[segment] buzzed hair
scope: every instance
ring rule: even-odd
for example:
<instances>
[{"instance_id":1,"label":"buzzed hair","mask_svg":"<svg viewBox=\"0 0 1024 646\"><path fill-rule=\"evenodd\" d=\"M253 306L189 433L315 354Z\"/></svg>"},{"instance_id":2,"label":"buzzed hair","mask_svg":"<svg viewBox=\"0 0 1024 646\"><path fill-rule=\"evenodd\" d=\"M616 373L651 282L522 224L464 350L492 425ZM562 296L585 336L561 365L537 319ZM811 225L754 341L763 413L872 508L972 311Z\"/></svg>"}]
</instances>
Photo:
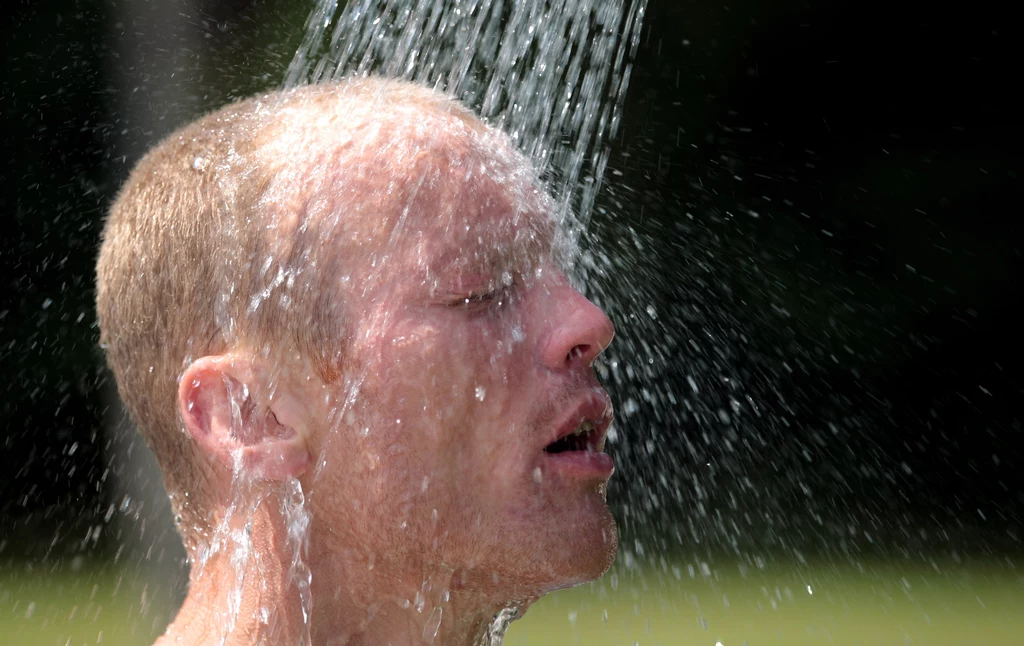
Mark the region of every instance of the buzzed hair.
<instances>
[{"instance_id":1,"label":"buzzed hair","mask_svg":"<svg viewBox=\"0 0 1024 646\"><path fill-rule=\"evenodd\" d=\"M472 129L485 127L467 109L437 92L403 82L362 79L266 94L227 106L171 134L139 161L112 207L105 226L97 267L97 308L102 345L130 417L157 457L185 545L195 548L209 532L210 465L182 424L177 403L178 381L184 369L197 358L240 348L266 358L269 353L299 352L327 384L338 378L348 332L344 309L331 282L338 277L340 254L320 254L327 221L313 216L339 206L322 192L328 181L305 167L323 170L332 164L332 127L340 123L368 127L387 111L426 110L449 115Z\"/></svg>"}]
</instances>

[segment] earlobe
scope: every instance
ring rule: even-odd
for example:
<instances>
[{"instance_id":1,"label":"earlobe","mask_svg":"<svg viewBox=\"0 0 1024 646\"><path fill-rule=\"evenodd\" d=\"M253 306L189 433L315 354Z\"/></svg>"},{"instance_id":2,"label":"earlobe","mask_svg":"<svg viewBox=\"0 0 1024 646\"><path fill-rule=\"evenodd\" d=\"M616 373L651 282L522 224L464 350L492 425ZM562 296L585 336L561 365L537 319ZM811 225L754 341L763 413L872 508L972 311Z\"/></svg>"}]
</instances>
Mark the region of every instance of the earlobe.
<instances>
[{"instance_id":1,"label":"earlobe","mask_svg":"<svg viewBox=\"0 0 1024 646\"><path fill-rule=\"evenodd\" d=\"M301 476L312 462L300 420L289 414L284 415L286 423L282 423L274 409L280 407L286 414L296 407L282 388L274 397L260 395L265 392L260 381L262 374L259 366L250 361L227 355L200 358L186 369L179 382L178 405L186 429L203 451L229 473L239 466L249 475L260 479L277 480Z\"/></svg>"}]
</instances>

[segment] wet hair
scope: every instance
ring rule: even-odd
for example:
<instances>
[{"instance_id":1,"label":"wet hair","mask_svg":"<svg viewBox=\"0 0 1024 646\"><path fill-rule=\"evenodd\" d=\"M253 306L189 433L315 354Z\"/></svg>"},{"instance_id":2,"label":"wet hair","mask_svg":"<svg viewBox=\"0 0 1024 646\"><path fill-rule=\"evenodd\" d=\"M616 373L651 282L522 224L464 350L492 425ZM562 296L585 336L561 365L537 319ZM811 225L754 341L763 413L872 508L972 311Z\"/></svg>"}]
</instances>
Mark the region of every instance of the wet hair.
<instances>
[{"instance_id":1,"label":"wet hair","mask_svg":"<svg viewBox=\"0 0 1024 646\"><path fill-rule=\"evenodd\" d=\"M352 207L371 179L354 177L340 190L333 183L345 158L366 157L365 141L388 139L379 129L389 113L415 112L435 114L472 131L486 128L469 111L440 93L404 82L362 79L260 95L228 106L178 130L153 148L135 167L106 220L97 268L97 307L102 344L126 409L158 460L186 546L195 547L210 528L211 465L185 429L177 405L178 379L192 360L241 348L258 356L298 351L326 383L338 379L348 331L344 308L334 285L344 261L340 253L322 254L326 240L355 235L336 214ZM375 182L391 181L377 169ZM381 165L372 159L362 166Z\"/></svg>"}]
</instances>

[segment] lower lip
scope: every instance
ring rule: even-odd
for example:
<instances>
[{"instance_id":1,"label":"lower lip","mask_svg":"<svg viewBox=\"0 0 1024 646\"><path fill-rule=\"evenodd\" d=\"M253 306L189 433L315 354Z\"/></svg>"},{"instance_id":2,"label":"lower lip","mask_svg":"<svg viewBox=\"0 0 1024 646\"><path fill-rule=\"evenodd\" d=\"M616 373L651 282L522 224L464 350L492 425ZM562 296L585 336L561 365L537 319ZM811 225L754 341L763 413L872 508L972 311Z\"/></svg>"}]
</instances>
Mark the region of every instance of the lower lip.
<instances>
[{"instance_id":1,"label":"lower lip","mask_svg":"<svg viewBox=\"0 0 1024 646\"><path fill-rule=\"evenodd\" d=\"M614 471L614 463L611 457L602 452L586 451L566 451L557 453L545 453L546 466L562 476L585 479L608 479Z\"/></svg>"}]
</instances>

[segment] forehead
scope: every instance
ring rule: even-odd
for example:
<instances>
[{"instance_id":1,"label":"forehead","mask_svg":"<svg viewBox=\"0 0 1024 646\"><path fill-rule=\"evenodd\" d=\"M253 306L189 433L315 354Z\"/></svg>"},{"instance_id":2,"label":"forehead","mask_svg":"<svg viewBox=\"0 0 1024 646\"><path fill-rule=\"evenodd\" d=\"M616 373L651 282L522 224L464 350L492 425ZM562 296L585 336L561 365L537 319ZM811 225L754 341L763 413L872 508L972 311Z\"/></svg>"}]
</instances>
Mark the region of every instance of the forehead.
<instances>
[{"instance_id":1,"label":"forehead","mask_svg":"<svg viewBox=\"0 0 1024 646\"><path fill-rule=\"evenodd\" d=\"M421 269L433 272L473 264L496 263L536 253L550 244L555 228L552 218L553 208L532 164L518 151L504 133L487 126L463 109L447 109L445 104L404 103L386 104L359 101L312 108L308 105L285 115L275 132L266 163L278 166L272 174L274 208L293 217L294 226L344 258L342 262L357 274L361 265L374 274Z\"/></svg>"},{"instance_id":2,"label":"forehead","mask_svg":"<svg viewBox=\"0 0 1024 646\"><path fill-rule=\"evenodd\" d=\"M440 149L424 155L419 165L403 178L410 184L411 190L408 201L400 205L403 215L392 234L396 242L406 241L415 244L418 252L416 260L430 269L440 270L476 262L498 263L511 260L513 256L530 255L549 245L555 228L548 196L540 186L532 166L506 143L499 141L492 148L483 146L466 149Z\"/></svg>"},{"instance_id":3,"label":"forehead","mask_svg":"<svg viewBox=\"0 0 1024 646\"><path fill-rule=\"evenodd\" d=\"M534 166L517 151L505 135L476 121L442 114L425 114L415 121L392 121L380 123L367 132L356 159L339 159L337 164L347 198L342 208L354 216L353 229L374 255L400 256L408 268L409 263L432 272L474 263L499 263L525 255L534 255L549 244L555 230L550 199L540 184Z\"/></svg>"}]
</instances>

